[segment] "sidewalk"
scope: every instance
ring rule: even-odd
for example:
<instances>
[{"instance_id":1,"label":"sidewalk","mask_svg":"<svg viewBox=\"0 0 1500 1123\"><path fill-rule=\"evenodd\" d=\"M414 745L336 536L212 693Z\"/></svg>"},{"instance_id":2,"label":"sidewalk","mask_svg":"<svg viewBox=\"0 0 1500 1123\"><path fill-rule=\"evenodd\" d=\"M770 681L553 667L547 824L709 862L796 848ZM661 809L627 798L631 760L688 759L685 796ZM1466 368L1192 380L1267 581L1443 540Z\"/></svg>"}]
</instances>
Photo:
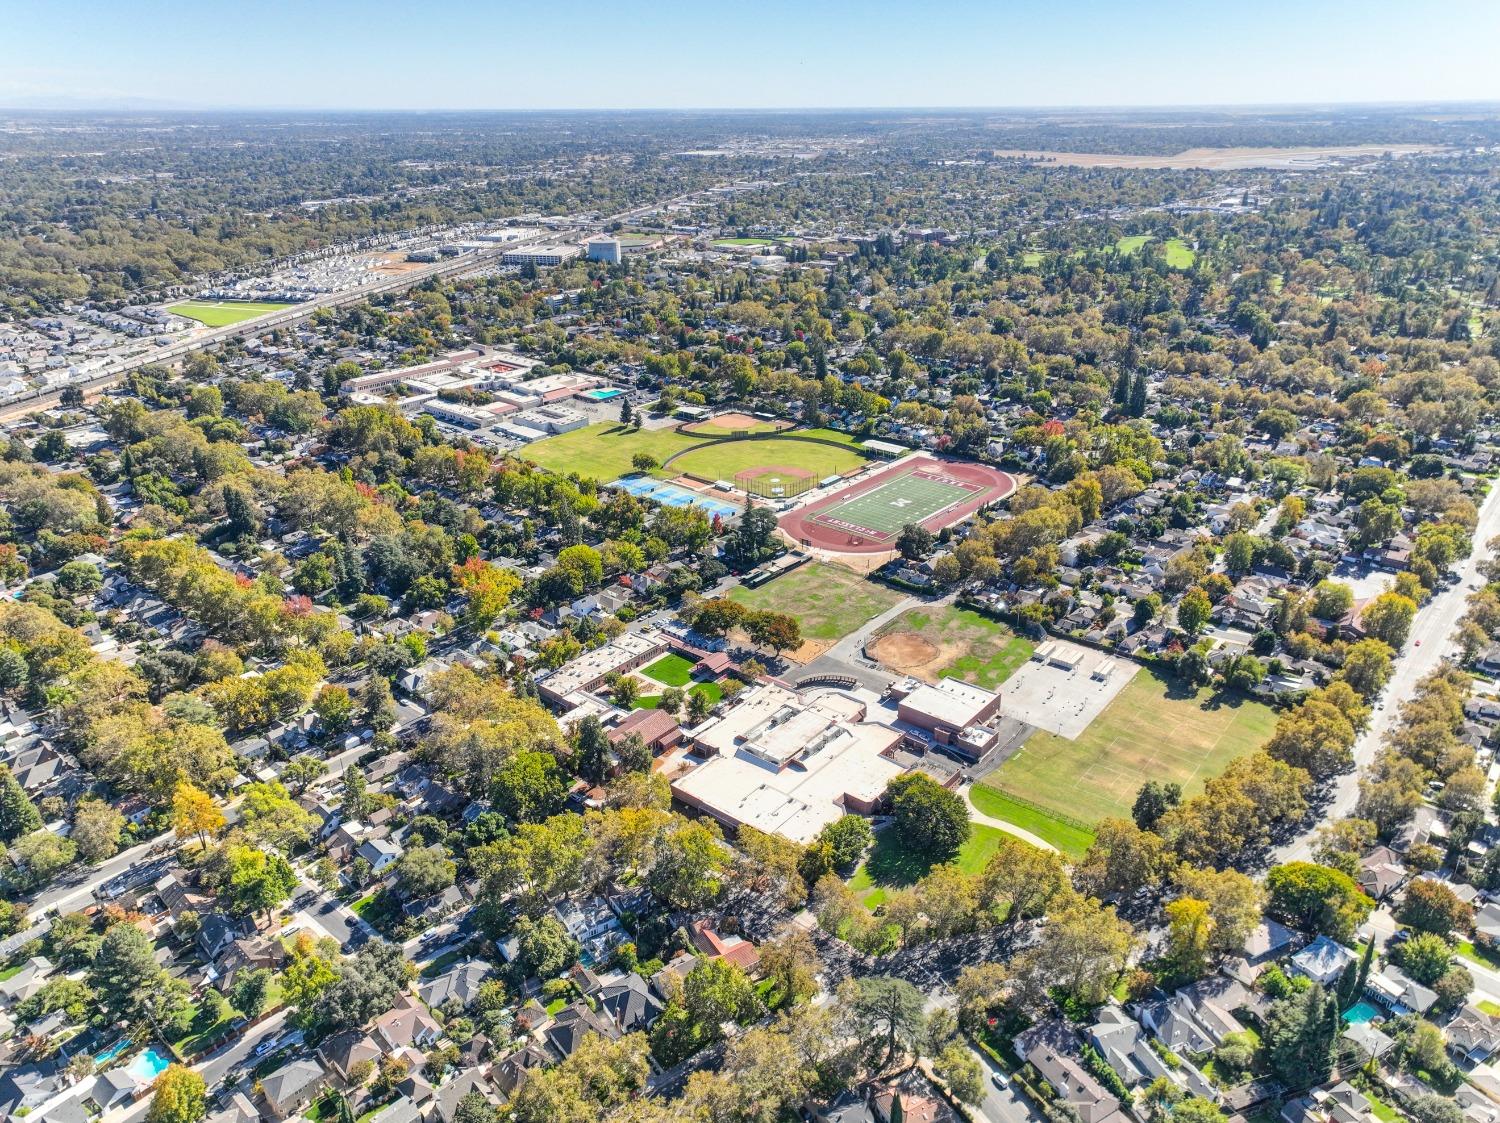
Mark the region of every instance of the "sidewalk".
<instances>
[{"instance_id":1,"label":"sidewalk","mask_svg":"<svg viewBox=\"0 0 1500 1123\"><path fill-rule=\"evenodd\" d=\"M969 810L972 821L1004 831L1040 849L1048 851L1056 851L1056 847L1030 832L1011 823L985 815L976 808L969 797L969 790L973 785L965 783L958 790Z\"/></svg>"}]
</instances>

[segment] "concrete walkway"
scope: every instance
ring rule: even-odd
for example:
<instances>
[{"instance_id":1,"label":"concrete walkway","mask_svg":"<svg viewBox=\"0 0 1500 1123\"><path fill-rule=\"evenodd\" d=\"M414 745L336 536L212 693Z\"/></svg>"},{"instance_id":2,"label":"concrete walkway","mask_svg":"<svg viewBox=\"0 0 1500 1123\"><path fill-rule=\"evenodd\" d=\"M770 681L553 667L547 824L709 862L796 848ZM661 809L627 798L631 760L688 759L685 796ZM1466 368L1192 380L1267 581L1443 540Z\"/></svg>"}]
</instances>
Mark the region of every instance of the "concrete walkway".
<instances>
[{"instance_id":1,"label":"concrete walkway","mask_svg":"<svg viewBox=\"0 0 1500 1123\"><path fill-rule=\"evenodd\" d=\"M985 815L975 807L968 792L973 785L965 783L958 790L968 807L972 821L998 829L1014 836L1040 849L1056 852L1057 848L1038 836L1014 824Z\"/></svg>"}]
</instances>

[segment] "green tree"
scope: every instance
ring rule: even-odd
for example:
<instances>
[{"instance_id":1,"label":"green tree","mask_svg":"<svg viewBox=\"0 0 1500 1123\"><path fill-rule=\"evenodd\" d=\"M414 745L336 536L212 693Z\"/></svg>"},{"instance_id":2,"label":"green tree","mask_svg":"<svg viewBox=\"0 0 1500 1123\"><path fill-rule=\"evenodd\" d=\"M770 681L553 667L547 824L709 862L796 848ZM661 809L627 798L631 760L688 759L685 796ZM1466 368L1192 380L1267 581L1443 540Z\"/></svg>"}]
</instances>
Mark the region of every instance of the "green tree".
<instances>
[{"instance_id":1,"label":"green tree","mask_svg":"<svg viewBox=\"0 0 1500 1123\"><path fill-rule=\"evenodd\" d=\"M739 1023L749 1021L758 1014L761 1005L750 980L736 964L722 958L706 959L700 959L683 981L683 1004L703 1040L712 1040L721 1035L720 1027L727 1022Z\"/></svg>"},{"instance_id":2,"label":"green tree","mask_svg":"<svg viewBox=\"0 0 1500 1123\"><path fill-rule=\"evenodd\" d=\"M874 835L867 819L856 814L846 814L821 828L818 838L830 846L830 860L834 868L846 873L851 872L874 842Z\"/></svg>"},{"instance_id":3,"label":"green tree","mask_svg":"<svg viewBox=\"0 0 1500 1123\"><path fill-rule=\"evenodd\" d=\"M492 789L494 807L514 823L539 823L563 810L568 789L566 777L553 754L543 751L523 751L515 754L496 774Z\"/></svg>"},{"instance_id":4,"label":"green tree","mask_svg":"<svg viewBox=\"0 0 1500 1123\"><path fill-rule=\"evenodd\" d=\"M230 898L237 906L250 912L264 912L269 923L275 907L290 897L298 882L296 874L287 860L278 853L265 851L249 846L230 845L226 850L228 873L226 889Z\"/></svg>"},{"instance_id":5,"label":"green tree","mask_svg":"<svg viewBox=\"0 0 1500 1123\"><path fill-rule=\"evenodd\" d=\"M71 837L77 847L79 857L90 864L98 862L114 855L119 849L120 835L126 820L118 810L101 800L87 797L80 800L75 807Z\"/></svg>"},{"instance_id":6,"label":"green tree","mask_svg":"<svg viewBox=\"0 0 1500 1123\"><path fill-rule=\"evenodd\" d=\"M8 844L42 826L41 816L8 767L0 764L0 841Z\"/></svg>"},{"instance_id":7,"label":"green tree","mask_svg":"<svg viewBox=\"0 0 1500 1123\"><path fill-rule=\"evenodd\" d=\"M959 1100L970 1105L978 1105L984 1101L986 1089L982 1066L973 1051L962 1043L955 1041L947 1044L933 1061L934 1072L944 1081Z\"/></svg>"},{"instance_id":8,"label":"green tree","mask_svg":"<svg viewBox=\"0 0 1500 1123\"><path fill-rule=\"evenodd\" d=\"M154 944L141 930L129 923L116 923L108 929L88 970L88 982L98 997L99 1007L107 1023L138 1020L143 1014L147 1000L160 990L166 974L154 958Z\"/></svg>"},{"instance_id":9,"label":"green tree","mask_svg":"<svg viewBox=\"0 0 1500 1123\"><path fill-rule=\"evenodd\" d=\"M1348 875L1338 870L1305 862L1293 862L1271 868L1266 880L1272 910L1298 926L1311 928L1336 940L1347 941L1368 916L1375 904Z\"/></svg>"},{"instance_id":10,"label":"green tree","mask_svg":"<svg viewBox=\"0 0 1500 1123\"><path fill-rule=\"evenodd\" d=\"M916 1050L925 1030L924 997L918 989L904 979L888 976L864 976L853 980L852 990L845 998L853 1029L875 1071L884 1072L906 1050Z\"/></svg>"},{"instance_id":11,"label":"green tree","mask_svg":"<svg viewBox=\"0 0 1500 1123\"><path fill-rule=\"evenodd\" d=\"M1332 1071L1334 1043L1342 1027L1335 1004L1322 987L1315 984L1302 992L1276 1001L1268 1014L1263 1038L1267 1059L1272 1071L1289 1090L1300 1090L1323 1083Z\"/></svg>"},{"instance_id":12,"label":"green tree","mask_svg":"<svg viewBox=\"0 0 1500 1123\"><path fill-rule=\"evenodd\" d=\"M908 773L890 780L883 797L890 807L900 845L919 857L930 862L942 862L951 859L969 838L971 831L967 809L962 797L946 789L924 774Z\"/></svg>"}]
</instances>

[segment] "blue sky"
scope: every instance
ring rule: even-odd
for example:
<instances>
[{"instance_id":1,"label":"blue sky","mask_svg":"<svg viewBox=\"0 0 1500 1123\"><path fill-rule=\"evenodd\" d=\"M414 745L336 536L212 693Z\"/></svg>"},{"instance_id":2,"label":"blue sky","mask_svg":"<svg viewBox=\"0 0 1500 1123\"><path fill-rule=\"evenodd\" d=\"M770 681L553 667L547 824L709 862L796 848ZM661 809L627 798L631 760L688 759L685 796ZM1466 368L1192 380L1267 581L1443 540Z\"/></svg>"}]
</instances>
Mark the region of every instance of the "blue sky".
<instances>
[{"instance_id":1,"label":"blue sky","mask_svg":"<svg viewBox=\"0 0 1500 1123\"><path fill-rule=\"evenodd\" d=\"M50 98L97 100L141 98L208 107L455 109L885 106L1166 105L1500 99L1500 0L1262 0L1228 3L1218 0L909 0L752 0L743 3L556 0L420 3L403 0L160 3L153 0L0 0L0 105Z\"/></svg>"}]
</instances>

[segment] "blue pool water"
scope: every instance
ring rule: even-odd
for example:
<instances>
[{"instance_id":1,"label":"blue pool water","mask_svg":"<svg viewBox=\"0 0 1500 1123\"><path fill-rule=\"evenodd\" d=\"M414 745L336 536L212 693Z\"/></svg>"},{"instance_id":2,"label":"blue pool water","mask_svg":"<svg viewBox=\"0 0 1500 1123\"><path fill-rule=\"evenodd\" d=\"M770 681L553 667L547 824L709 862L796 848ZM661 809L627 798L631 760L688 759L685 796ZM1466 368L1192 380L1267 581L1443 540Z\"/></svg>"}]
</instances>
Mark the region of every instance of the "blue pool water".
<instances>
[{"instance_id":1,"label":"blue pool water","mask_svg":"<svg viewBox=\"0 0 1500 1123\"><path fill-rule=\"evenodd\" d=\"M590 400L597 401L607 401L622 395L625 392L616 388L601 388L585 391L581 396Z\"/></svg>"},{"instance_id":2,"label":"blue pool water","mask_svg":"<svg viewBox=\"0 0 1500 1123\"><path fill-rule=\"evenodd\" d=\"M115 1058L131 1044L130 1039L120 1039L106 1050L95 1056L96 1064L102 1066Z\"/></svg>"},{"instance_id":3,"label":"blue pool water","mask_svg":"<svg viewBox=\"0 0 1500 1123\"><path fill-rule=\"evenodd\" d=\"M126 1074L143 1083L151 1083L170 1066L170 1060L158 1053L153 1048L149 1048L133 1058L125 1070Z\"/></svg>"},{"instance_id":4,"label":"blue pool water","mask_svg":"<svg viewBox=\"0 0 1500 1123\"><path fill-rule=\"evenodd\" d=\"M647 476L637 476L618 479L613 485L640 497L648 498L668 506L679 507L698 505L711 515L717 514L730 519L740 514L740 508L734 504L669 482L657 480Z\"/></svg>"},{"instance_id":5,"label":"blue pool water","mask_svg":"<svg viewBox=\"0 0 1500 1123\"><path fill-rule=\"evenodd\" d=\"M1360 1001L1344 1013L1343 1017L1349 1024L1360 1024L1367 1023L1375 1019L1385 1017L1384 1012L1374 1005L1366 1001Z\"/></svg>"}]
</instances>

